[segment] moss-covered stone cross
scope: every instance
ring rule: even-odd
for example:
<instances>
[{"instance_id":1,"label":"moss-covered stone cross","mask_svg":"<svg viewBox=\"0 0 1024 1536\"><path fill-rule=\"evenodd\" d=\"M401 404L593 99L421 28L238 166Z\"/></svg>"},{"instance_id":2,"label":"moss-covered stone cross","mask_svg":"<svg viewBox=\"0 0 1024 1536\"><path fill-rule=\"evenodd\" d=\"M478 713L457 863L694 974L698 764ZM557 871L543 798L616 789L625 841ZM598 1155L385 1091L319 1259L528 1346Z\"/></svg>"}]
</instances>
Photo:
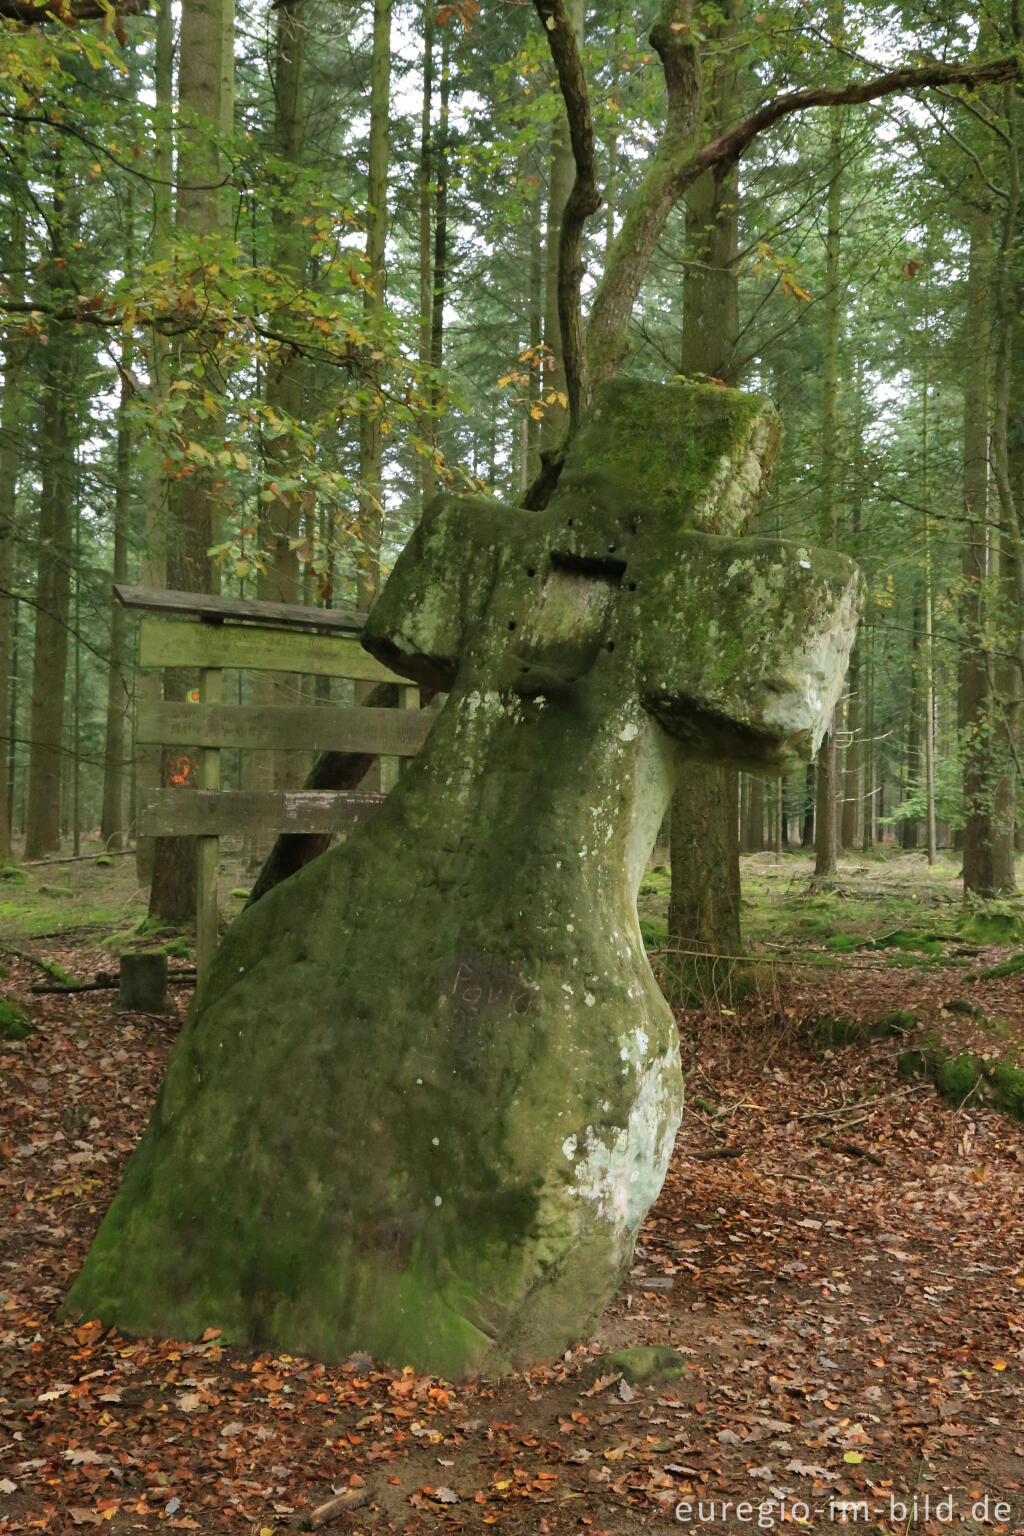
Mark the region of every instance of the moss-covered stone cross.
<instances>
[{"instance_id":1,"label":"moss-covered stone cross","mask_svg":"<svg viewBox=\"0 0 1024 1536\"><path fill-rule=\"evenodd\" d=\"M426 747L373 821L238 918L187 1021L150 1124L70 1296L69 1308L130 1331L192 1338L214 1325L227 1340L335 1360L357 1350L453 1377L538 1361L587 1331L625 1272L640 1222L661 1188L679 1121L683 1091L674 1021L652 977L638 929L634 897L685 751L776 769L812 751L834 707L855 627L859 580L848 560L797 546L733 537L751 514L776 448L777 418L764 402L720 389L616 383L602 391L572 451L549 509L528 514L482 497L441 496L427 511L370 618L365 644L402 674L449 692Z\"/></svg>"}]
</instances>

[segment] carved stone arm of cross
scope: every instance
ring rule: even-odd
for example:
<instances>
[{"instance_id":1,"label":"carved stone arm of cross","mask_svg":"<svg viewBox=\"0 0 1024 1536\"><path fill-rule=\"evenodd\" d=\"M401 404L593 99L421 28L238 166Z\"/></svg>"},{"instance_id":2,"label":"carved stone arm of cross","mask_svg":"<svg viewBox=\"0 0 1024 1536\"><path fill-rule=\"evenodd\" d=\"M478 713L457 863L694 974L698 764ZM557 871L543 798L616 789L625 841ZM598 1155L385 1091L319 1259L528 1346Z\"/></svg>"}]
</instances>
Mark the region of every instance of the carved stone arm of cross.
<instances>
[{"instance_id":1,"label":"carved stone arm of cross","mask_svg":"<svg viewBox=\"0 0 1024 1536\"><path fill-rule=\"evenodd\" d=\"M587 694L608 719L636 698L691 754L765 771L785 772L814 752L836 703L856 626L861 581L853 564L840 555L785 542L737 537L756 508L779 443L779 420L767 401L714 387L615 381L600 393L569 455L558 491L544 513L508 509L487 497L443 496L431 503L370 618L364 642L385 663L422 683L449 690L457 683L557 705Z\"/></svg>"},{"instance_id":2,"label":"carved stone arm of cross","mask_svg":"<svg viewBox=\"0 0 1024 1536\"><path fill-rule=\"evenodd\" d=\"M856 629L862 587L856 567L842 555L789 542L688 533L683 536L679 562L658 586L640 645L640 696L643 706L693 755L756 770L786 773L813 755L830 721Z\"/></svg>"}]
</instances>

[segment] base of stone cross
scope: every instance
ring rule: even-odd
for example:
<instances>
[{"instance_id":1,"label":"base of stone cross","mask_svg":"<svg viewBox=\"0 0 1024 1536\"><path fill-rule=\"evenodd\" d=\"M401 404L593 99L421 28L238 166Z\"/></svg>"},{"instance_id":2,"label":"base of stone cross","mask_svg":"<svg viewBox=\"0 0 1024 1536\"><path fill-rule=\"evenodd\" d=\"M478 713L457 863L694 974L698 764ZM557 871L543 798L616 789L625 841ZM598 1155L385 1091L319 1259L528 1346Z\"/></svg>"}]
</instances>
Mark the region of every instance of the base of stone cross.
<instances>
[{"instance_id":1,"label":"base of stone cross","mask_svg":"<svg viewBox=\"0 0 1024 1536\"><path fill-rule=\"evenodd\" d=\"M792 750L809 752L834 707L856 618L856 572L838 557L731 537L754 506L777 435L770 407L726 390L632 385L603 393L570 456L559 491L546 513L518 513L484 497L440 497L427 511L369 620L367 645L409 678L449 692L426 745L373 821L246 911L229 931L178 1041L154 1114L65 1308L132 1332L192 1339L213 1325L227 1341L339 1361L355 1350L453 1378L536 1363L586 1334L621 1280L642 1220L661 1188L683 1108L677 1029L647 963L636 915L635 894L682 763L676 745L778 766Z\"/></svg>"},{"instance_id":2,"label":"base of stone cross","mask_svg":"<svg viewBox=\"0 0 1024 1536\"><path fill-rule=\"evenodd\" d=\"M535 1362L562 1349L597 1317L628 1264L638 1224L662 1184L682 1103L674 1023L650 979L635 982L634 961L643 950L629 908L602 914L622 935L605 954L589 935L594 916L554 882L494 872L493 889L459 889L443 850L423 847L429 831L392 812L391 825L357 837L269 895L226 938L199 1012L186 1024L148 1131L70 1299L78 1309L132 1332L191 1338L213 1323L231 1341L339 1361L356 1349L453 1378Z\"/></svg>"}]
</instances>

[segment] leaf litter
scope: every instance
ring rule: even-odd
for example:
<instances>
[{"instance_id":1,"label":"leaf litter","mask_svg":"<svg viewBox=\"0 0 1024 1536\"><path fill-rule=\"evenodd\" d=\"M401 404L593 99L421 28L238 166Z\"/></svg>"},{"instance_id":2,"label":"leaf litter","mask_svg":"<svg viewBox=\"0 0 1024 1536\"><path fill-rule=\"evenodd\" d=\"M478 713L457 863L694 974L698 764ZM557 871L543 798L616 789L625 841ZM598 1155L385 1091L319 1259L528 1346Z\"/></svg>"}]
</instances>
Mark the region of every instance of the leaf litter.
<instances>
[{"instance_id":1,"label":"leaf litter","mask_svg":"<svg viewBox=\"0 0 1024 1536\"><path fill-rule=\"evenodd\" d=\"M1024 1239L1022 1130L979 1101L951 1109L924 1083L909 1091L896 1072L903 1039L822 1050L799 1025L830 1010L870 1021L893 1008L911 1008L955 1050L991 1042L974 1014L945 1007L962 978L892 969L860 955L840 973L778 978L771 998L682 1015L681 1042L691 1093L666 1186L642 1231L629 1277L592 1339L530 1373L457 1385L355 1356L340 1366L223 1346L214 1327L196 1342L129 1339L90 1320L73 1327L54 1318L152 1106L178 1025L116 1011L112 998L30 995L31 966L13 963L7 990L29 1010L36 1034L0 1048L0 1531L186 1531L263 1536L327 1523L336 1531L442 1533L491 1529L544 1536L613 1536L676 1524L675 1507L717 1506L707 1530L755 1529L759 1506L779 1515L804 1500L814 1529L827 1529L845 1504L868 1501L877 1530L939 1532L951 1527L933 1513L949 1497L961 1531L1024 1530ZM1018 977L975 982L969 1001L1001 1022L1001 1050L1024 1045L1021 983ZM601 1358L624 1347L669 1344L687 1360L683 1377L628 1383ZM72 972L89 964L66 947L50 955ZM740 1523L720 1511L747 1502L754 1516ZM719 1108L712 1116L691 1103L706 1091ZM857 1117L856 1138L829 1129ZM917 1499L913 1521L888 1515Z\"/></svg>"}]
</instances>

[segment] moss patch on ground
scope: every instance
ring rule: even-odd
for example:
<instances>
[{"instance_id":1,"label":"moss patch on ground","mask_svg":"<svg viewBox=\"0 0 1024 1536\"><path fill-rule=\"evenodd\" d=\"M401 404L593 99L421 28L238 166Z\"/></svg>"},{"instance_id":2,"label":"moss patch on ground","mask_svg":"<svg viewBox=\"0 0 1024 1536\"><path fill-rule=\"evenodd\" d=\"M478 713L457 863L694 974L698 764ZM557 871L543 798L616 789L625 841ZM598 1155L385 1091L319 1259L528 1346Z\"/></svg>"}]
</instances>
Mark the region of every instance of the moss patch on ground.
<instances>
[{"instance_id":1,"label":"moss patch on ground","mask_svg":"<svg viewBox=\"0 0 1024 1536\"><path fill-rule=\"evenodd\" d=\"M863 1044L907 1034L918 1025L917 1014L908 1010L894 1010L873 1022L825 1014L817 1018L805 1020L805 1027L813 1042L827 1048L832 1048Z\"/></svg>"},{"instance_id":2,"label":"moss patch on ground","mask_svg":"<svg viewBox=\"0 0 1024 1536\"><path fill-rule=\"evenodd\" d=\"M904 1052L899 1059L899 1073L905 1079L921 1076L930 1079L947 1102L958 1108L971 1099L991 1106L1018 1123L1024 1123L1024 1070L1005 1060L986 1060L968 1049L952 1055L940 1041L930 1039L917 1048Z\"/></svg>"},{"instance_id":3,"label":"moss patch on ground","mask_svg":"<svg viewBox=\"0 0 1024 1536\"><path fill-rule=\"evenodd\" d=\"M18 1005L8 1000L0 1000L0 1040L17 1041L25 1039L34 1033L34 1028L29 1021L27 1013Z\"/></svg>"}]
</instances>

